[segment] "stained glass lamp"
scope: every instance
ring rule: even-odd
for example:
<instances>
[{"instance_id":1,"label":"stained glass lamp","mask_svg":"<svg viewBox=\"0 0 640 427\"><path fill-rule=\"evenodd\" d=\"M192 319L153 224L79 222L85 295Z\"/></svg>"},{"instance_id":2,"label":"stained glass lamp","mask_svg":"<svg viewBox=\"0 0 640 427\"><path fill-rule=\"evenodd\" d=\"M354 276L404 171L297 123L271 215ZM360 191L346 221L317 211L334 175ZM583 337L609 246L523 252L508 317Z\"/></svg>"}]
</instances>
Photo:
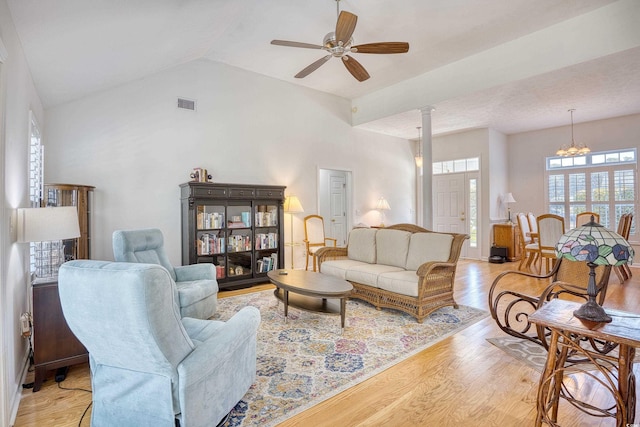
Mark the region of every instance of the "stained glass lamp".
<instances>
[{"instance_id":1,"label":"stained glass lamp","mask_svg":"<svg viewBox=\"0 0 640 427\"><path fill-rule=\"evenodd\" d=\"M574 311L574 315L581 320L595 324L611 322L611 318L596 301L597 291L595 277L595 268L599 265L619 266L633 261L634 251L631 245L620 235L595 222L592 215L591 221L584 225L573 229L562 236L556 246L557 258L564 258L569 261L577 261L586 262L590 269L587 289L588 299L578 310Z\"/></svg>"}]
</instances>

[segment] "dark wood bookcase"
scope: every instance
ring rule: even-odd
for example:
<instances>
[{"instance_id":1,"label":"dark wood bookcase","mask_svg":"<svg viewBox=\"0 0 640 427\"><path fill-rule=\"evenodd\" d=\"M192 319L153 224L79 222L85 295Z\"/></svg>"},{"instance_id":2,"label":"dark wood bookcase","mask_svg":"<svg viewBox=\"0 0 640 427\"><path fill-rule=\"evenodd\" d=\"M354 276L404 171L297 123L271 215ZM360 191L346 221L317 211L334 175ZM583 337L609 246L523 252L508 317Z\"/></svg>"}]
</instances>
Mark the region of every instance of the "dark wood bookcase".
<instances>
[{"instance_id":1,"label":"dark wood bookcase","mask_svg":"<svg viewBox=\"0 0 640 427\"><path fill-rule=\"evenodd\" d=\"M220 289L231 289L251 286L255 284L268 282L267 271L284 267L284 239L283 230L284 214L283 209L285 186L226 184L203 182L188 182L181 185L182 264L211 263L215 265Z\"/></svg>"}]
</instances>

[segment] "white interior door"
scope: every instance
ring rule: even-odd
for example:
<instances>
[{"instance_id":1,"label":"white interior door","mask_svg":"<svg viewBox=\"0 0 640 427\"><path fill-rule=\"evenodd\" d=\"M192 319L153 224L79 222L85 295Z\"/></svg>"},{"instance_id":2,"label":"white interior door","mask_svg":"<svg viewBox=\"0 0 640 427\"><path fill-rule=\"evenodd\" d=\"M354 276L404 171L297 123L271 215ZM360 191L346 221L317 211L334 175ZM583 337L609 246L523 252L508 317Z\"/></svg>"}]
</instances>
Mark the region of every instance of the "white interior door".
<instances>
[{"instance_id":1,"label":"white interior door","mask_svg":"<svg viewBox=\"0 0 640 427\"><path fill-rule=\"evenodd\" d=\"M343 174L330 174L330 214L326 228L327 237L336 238L338 246L344 246L346 242L347 229L346 224L346 176Z\"/></svg>"},{"instance_id":2,"label":"white interior door","mask_svg":"<svg viewBox=\"0 0 640 427\"><path fill-rule=\"evenodd\" d=\"M324 217L325 227L325 233L326 237L336 238L338 246L345 246L346 244L348 225L348 219L347 215L348 209L350 172L346 171L324 169L320 169L319 174L319 214Z\"/></svg>"}]
</instances>

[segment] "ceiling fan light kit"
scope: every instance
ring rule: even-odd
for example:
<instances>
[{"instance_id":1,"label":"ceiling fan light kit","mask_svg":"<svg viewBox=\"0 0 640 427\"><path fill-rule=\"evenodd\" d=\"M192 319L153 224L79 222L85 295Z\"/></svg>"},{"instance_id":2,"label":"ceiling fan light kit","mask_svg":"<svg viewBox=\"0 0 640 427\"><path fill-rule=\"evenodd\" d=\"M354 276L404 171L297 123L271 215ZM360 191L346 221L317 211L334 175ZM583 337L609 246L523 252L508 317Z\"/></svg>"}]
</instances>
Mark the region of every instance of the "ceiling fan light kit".
<instances>
[{"instance_id":1,"label":"ceiling fan light kit","mask_svg":"<svg viewBox=\"0 0 640 427\"><path fill-rule=\"evenodd\" d=\"M370 76L364 67L355 59L349 54L354 53L383 54L389 54L406 53L409 49L409 44L405 42L383 42L371 43L360 45L353 45L353 40L352 36L357 23L357 16L347 11L339 12L339 0L336 0L338 7L338 17L335 32L330 32L324 37L322 45L283 40L272 40L270 44L282 46L312 49L319 49L327 51L329 54L312 63L295 75L296 78L304 78L317 69L333 57L340 58L348 71L360 82L367 80Z\"/></svg>"}]
</instances>

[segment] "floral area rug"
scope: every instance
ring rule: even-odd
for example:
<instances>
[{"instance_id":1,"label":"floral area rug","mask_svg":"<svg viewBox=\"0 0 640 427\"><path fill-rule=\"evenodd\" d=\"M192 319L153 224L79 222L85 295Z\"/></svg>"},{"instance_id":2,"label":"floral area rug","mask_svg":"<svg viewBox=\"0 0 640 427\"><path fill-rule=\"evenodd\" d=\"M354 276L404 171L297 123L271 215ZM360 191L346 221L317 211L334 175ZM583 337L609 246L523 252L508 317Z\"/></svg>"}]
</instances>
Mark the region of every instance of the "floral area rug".
<instances>
[{"instance_id":1,"label":"floral area rug","mask_svg":"<svg viewBox=\"0 0 640 427\"><path fill-rule=\"evenodd\" d=\"M385 309L379 311L365 301L347 300L345 330L341 333L340 316L309 312L290 307L286 323L283 304L276 299L271 290L218 299L218 311L213 319L226 321L241 308L249 305L259 308L262 318L258 332L257 351L257 381L233 410L225 427L272 426L355 385L418 352L488 316L486 311L464 306L458 308L444 307L434 312L420 324L412 317L398 311Z\"/></svg>"}]
</instances>

